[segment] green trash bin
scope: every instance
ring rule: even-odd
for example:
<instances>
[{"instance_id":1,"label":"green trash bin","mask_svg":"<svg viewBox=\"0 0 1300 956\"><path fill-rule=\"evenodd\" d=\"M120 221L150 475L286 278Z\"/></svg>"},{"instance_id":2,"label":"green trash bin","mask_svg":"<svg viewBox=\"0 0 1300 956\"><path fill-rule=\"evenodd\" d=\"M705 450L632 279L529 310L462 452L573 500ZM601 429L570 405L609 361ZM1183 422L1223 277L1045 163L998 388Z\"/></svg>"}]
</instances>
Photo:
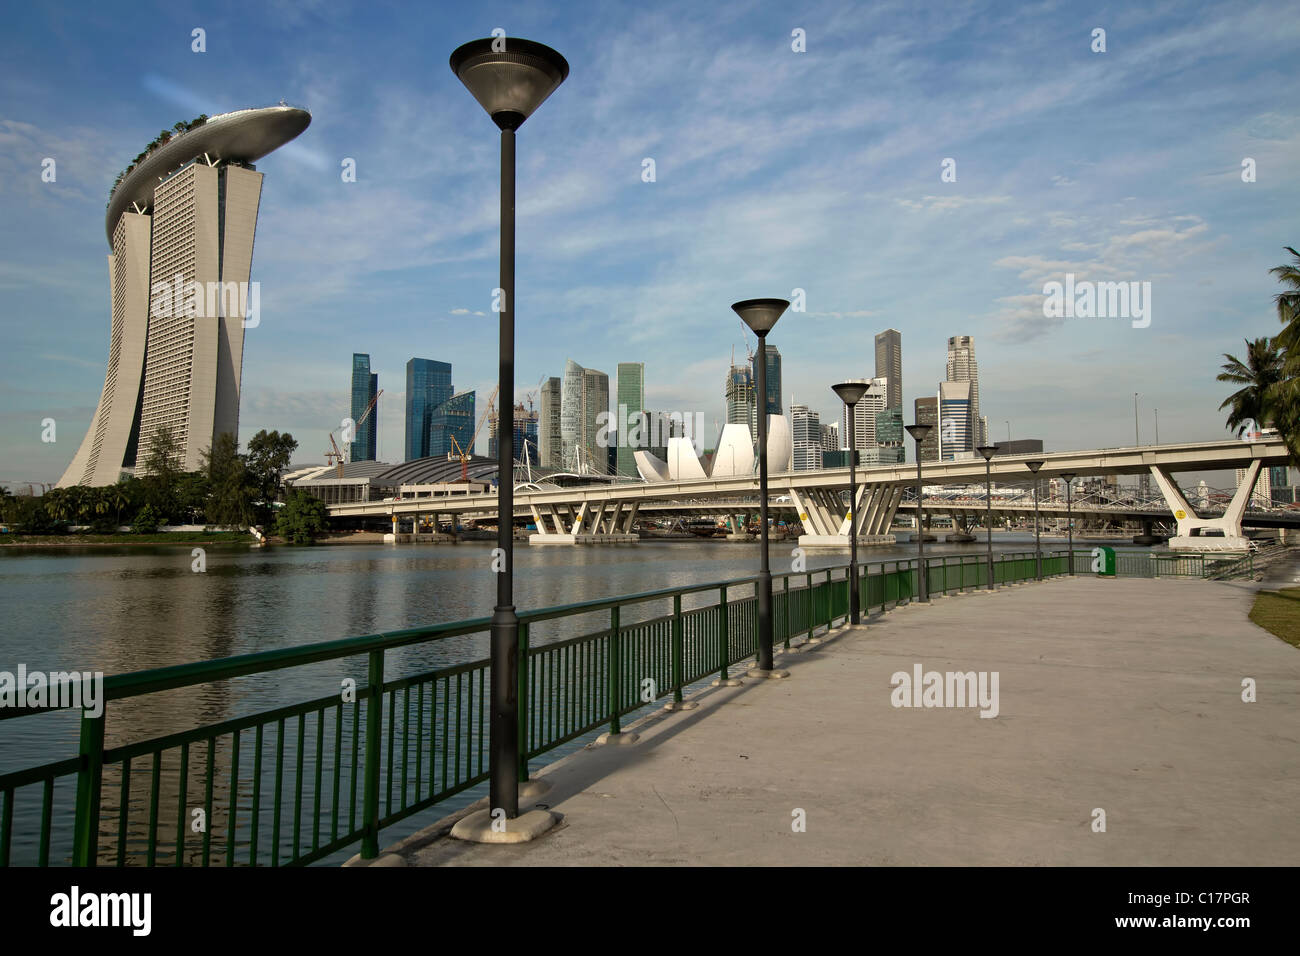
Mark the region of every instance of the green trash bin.
<instances>
[{"instance_id":1,"label":"green trash bin","mask_svg":"<svg viewBox=\"0 0 1300 956\"><path fill-rule=\"evenodd\" d=\"M1092 550L1092 571L1101 576L1116 576L1116 554L1114 548L1108 547L1099 547Z\"/></svg>"}]
</instances>

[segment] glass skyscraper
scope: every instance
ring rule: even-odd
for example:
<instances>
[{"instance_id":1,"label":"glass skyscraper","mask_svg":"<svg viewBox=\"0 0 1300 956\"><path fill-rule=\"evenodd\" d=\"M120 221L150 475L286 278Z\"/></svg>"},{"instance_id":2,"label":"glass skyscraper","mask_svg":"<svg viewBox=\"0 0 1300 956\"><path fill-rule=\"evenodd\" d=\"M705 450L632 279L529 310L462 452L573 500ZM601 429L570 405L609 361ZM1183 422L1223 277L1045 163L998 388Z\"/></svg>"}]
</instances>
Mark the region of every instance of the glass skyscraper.
<instances>
[{"instance_id":1,"label":"glass skyscraper","mask_svg":"<svg viewBox=\"0 0 1300 956\"><path fill-rule=\"evenodd\" d=\"M781 415L781 353L778 348L770 343L765 350L767 357L767 381L763 383L767 388L767 415ZM758 389L758 365L752 363L754 370L754 388ZM754 352L754 363L758 363L758 352ZM754 426L756 430L758 426L758 419L754 419Z\"/></svg>"},{"instance_id":2,"label":"glass skyscraper","mask_svg":"<svg viewBox=\"0 0 1300 956\"><path fill-rule=\"evenodd\" d=\"M409 461L437 453L429 449L434 410L453 397L452 370L450 363L412 357L406 365L406 400L404 460Z\"/></svg>"},{"instance_id":3,"label":"glass skyscraper","mask_svg":"<svg viewBox=\"0 0 1300 956\"><path fill-rule=\"evenodd\" d=\"M377 374L371 373L369 354L353 353L350 416L354 423L358 422L377 393ZM379 411L376 405L363 423L356 425L350 451L350 461L377 461L377 436L376 423Z\"/></svg>"},{"instance_id":4,"label":"glass skyscraper","mask_svg":"<svg viewBox=\"0 0 1300 956\"><path fill-rule=\"evenodd\" d=\"M475 428L475 390L470 390L453 396L432 410L428 435L428 456L443 457L458 450L473 454L471 443Z\"/></svg>"},{"instance_id":5,"label":"glass skyscraper","mask_svg":"<svg viewBox=\"0 0 1300 956\"><path fill-rule=\"evenodd\" d=\"M634 453L637 449L629 444L626 439L629 429L627 419L644 411L644 363L617 363L617 399L616 406L618 414L617 430L619 437L616 458L616 466L617 474L636 478L639 473L635 464Z\"/></svg>"}]
</instances>

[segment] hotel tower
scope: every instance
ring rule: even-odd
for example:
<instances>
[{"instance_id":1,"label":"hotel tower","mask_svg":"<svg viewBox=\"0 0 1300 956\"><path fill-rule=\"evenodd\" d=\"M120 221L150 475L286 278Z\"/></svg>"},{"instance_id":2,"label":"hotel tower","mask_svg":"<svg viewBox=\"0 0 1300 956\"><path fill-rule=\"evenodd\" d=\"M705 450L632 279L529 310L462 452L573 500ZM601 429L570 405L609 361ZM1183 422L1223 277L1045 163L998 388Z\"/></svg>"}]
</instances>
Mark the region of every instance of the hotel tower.
<instances>
[{"instance_id":1,"label":"hotel tower","mask_svg":"<svg viewBox=\"0 0 1300 956\"><path fill-rule=\"evenodd\" d=\"M177 124L175 133L159 138L120 179L110 198L106 219L111 307L109 355L103 390L85 439L57 485L109 486L147 461L151 441L159 429L168 429L180 447L180 468L195 471L216 437L227 432L237 435L244 329L257 325L260 295L249 279L262 176L251 163L299 135L310 124L310 113L290 106L233 111L191 124Z\"/></svg>"}]
</instances>

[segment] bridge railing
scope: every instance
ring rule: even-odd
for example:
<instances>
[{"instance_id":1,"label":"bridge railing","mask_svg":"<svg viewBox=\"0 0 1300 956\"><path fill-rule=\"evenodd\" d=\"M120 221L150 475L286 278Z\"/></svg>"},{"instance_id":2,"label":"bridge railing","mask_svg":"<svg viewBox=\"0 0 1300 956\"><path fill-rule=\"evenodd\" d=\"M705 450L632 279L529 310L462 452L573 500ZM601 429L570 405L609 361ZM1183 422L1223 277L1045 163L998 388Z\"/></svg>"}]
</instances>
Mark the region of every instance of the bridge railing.
<instances>
[{"instance_id":1,"label":"bridge railing","mask_svg":"<svg viewBox=\"0 0 1300 956\"><path fill-rule=\"evenodd\" d=\"M428 650L489 632L489 617L111 676L106 679L100 713L81 712L77 750L64 758L0 774L0 864L148 865L304 865L359 844L363 858L377 855L381 830L488 780L490 661L480 658L428 668ZM757 651L756 576L524 612L519 615L519 779L527 779L529 763L604 726L617 734L625 717L714 675L721 676ZM152 695L185 691L189 702L255 697L284 669L314 667L340 661L365 681L321 680L319 696L150 738L120 742L109 717L138 715ZM848 565L827 568L773 575L774 641L785 646L848 618ZM910 602L919 588L914 558L859 565L860 604L868 612ZM982 586L987 572L983 554L927 558L929 594L938 595ZM1029 552L998 555L994 567L998 583L1034 578L1034 556ZM541 635L547 622L578 622L597 615L607 622L594 630L553 640ZM0 708L0 718L39 721L72 708ZM1043 553L1044 576L1065 573L1062 553ZM396 665L413 659L418 666L399 676Z\"/></svg>"}]
</instances>

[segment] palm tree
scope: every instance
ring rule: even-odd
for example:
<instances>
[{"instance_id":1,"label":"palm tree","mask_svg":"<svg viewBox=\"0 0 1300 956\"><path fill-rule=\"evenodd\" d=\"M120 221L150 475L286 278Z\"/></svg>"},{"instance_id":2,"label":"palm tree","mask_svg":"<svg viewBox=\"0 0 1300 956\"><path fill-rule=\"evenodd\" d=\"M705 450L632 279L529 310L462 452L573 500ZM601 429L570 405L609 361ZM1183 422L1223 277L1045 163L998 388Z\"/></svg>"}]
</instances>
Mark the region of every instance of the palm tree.
<instances>
[{"instance_id":1,"label":"palm tree","mask_svg":"<svg viewBox=\"0 0 1300 956\"><path fill-rule=\"evenodd\" d=\"M1283 377L1283 357L1275 340L1263 337L1252 341L1244 340L1247 347L1245 363L1231 354L1224 354L1226 362L1216 380L1244 386L1221 402L1220 409L1230 409L1226 424L1240 436L1251 423L1261 426L1272 422L1277 388Z\"/></svg>"},{"instance_id":2,"label":"palm tree","mask_svg":"<svg viewBox=\"0 0 1300 956\"><path fill-rule=\"evenodd\" d=\"M1277 338L1281 347L1293 355L1293 360L1300 361L1300 355L1296 347L1300 344L1300 254L1294 247L1284 247L1293 257L1294 262L1271 268L1269 273L1276 277L1279 282L1290 288L1274 295L1279 320L1285 327Z\"/></svg>"},{"instance_id":3,"label":"palm tree","mask_svg":"<svg viewBox=\"0 0 1300 956\"><path fill-rule=\"evenodd\" d=\"M122 510L132 504L127 483L121 481L107 489L107 504L115 511L116 519L115 529L122 524L121 517Z\"/></svg>"},{"instance_id":4,"label":"palm tree","mask_svg":"<svg viewBox=\"0 0 1300 956\"><path fill-rule=\"evenodd\" d=\"M1292 262L1272 268L1269 272L1287 288L1274 296L1278 317L1284 328L1275 339L1284 352L1281 381L1273 388L1271 399L1277 427L1286 441L1294 462L1300 462L1300 253L1293 247L1283 247L1292 257Z\"/></svg>"}]
</instances>

